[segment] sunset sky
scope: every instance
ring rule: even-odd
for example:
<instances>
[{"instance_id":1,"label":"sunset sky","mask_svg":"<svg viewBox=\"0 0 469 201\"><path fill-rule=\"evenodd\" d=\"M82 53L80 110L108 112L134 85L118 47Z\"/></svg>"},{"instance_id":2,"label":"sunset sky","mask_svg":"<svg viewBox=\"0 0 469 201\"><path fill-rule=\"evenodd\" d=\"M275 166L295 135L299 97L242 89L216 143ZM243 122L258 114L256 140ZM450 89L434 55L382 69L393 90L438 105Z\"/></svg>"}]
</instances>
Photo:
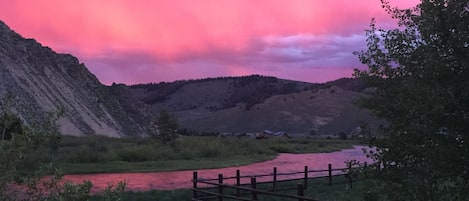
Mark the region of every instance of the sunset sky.
<instances>
[{"instance_id":1,"label":"sunset sky","mask_svg":"<svg viewBox=\"0 0 469 201\"><path fill-rule=\"evenodd\" d=\"M351 52L366 49L365 32L369 25L371 18L376 18L378 26L389 28L396 24L381 7L379 0L192 0L83 0L76 1L56 0L0 0L0 19L24 37L32 38L60 53L70 53L79 58L104 84L119 83L131 84L211 77L256 74L268 75L282 78L312 82L322 82L344 77L351 77L352 69L362 66ZM417 4L419 0L390 0L393 6L410 7Z\"/></svg>"}]
</instances>

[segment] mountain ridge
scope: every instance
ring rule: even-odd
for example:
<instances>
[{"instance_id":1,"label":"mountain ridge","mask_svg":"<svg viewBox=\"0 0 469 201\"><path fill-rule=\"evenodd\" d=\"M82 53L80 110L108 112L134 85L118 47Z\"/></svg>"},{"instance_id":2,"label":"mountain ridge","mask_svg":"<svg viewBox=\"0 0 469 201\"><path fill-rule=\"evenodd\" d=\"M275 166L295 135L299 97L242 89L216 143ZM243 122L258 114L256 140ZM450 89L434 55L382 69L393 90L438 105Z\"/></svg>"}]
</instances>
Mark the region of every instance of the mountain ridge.
<instances>
[{"instance_id":1,"label":"mountain ridge","mask_svg":"<svg viewBox=\"0 0 469 201\"><path fill-rule=\"evenodd\" d=\"M258 132L264 130L278 130L293 133L313 133L328 135L344 132L349 133L368 122L372 124L380 124L379 120L375 119L370 112L360 108L353 103L360 98L367 95L363 92L366 88L363 82L357 79L349 78L344 78L324 83L311 83L279 79L274 77L257 75L248 75L250 76L213 78L195 80L142 84L129 86L133 98L146 103L152 110L155 115L163 109L175 114L182 128L202 132L236 133L251 132Z\"/></svg>"},{"instance_id":2,"label":"mountain ridge","mask_svg":"<svg viewBox=\"0 0 469 201\"><path fill-rule=\"evenodd\" d=\"M15 96L12 110L27 124L37 124L46 117L49 111L64 110L64 115L56 122L64 135L104 135L118 137L145 136L151 123L163 109L172 113L177 117L181 128L204 132L257 132L265 129L286 131L292 133L313 133L330 135L340 132L350 132L366 122L377 123L368 111L358 108L353 102L366 94L362 92L366 87L359 79L344 78L324 83L312 83L281 79L269 76L254 75L235 77L224 77L131 85L120 84L104 85L75 57L69 54L59 54L32 39L24 38L10 29L7 25L0 21L0 97L6 97L9 93ZM3 100L0 105L3 110L7 107Z\"/></svg>"},{"instance_id":3,"label":"mountain ridge","mask_svg":"<svg viewBox=\"0 0 469 201\"><path fill-rule=\"evenodd\" d=\"M145 114L133 114L125 111L136 106L127 104L124 96L115 96L115 89L102 85L96 77L75 57L69 54L58 54L48 47L44 47L33 39L27 39L16 33L0 20L0 70L1 74L0 97L4 97L8 94L14 95L14 104L11 109L27 124L36 124L45 118L46 113L52 111L63 110L65 114L58 119L58 126L64 135L82 135L97 134L118 137L143 135L145 131ZM0 108L6 108L3 102Z\"/></svg>"}]
</instances>

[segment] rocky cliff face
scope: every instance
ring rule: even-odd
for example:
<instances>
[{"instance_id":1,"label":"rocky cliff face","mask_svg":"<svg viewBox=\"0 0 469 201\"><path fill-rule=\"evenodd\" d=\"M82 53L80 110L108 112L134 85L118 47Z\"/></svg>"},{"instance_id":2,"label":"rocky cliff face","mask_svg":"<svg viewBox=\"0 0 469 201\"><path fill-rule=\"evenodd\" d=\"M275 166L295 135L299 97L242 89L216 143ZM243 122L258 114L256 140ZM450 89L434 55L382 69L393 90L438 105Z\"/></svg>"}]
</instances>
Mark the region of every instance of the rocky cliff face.
<instances>
[{"instance_id":1,"label":"rocky cliff face","mask_svg":"<svg viewBox=\"0 0 469 201\"><path fill-rule=\"evenodd\" d=\"M0 20L0 98L5 97L7 93L13 95L13 101L12 110L18 114L27 124L34 124L41 121L48 112L62 109L65 113L57 122L62 133L66 135L80 135L95 134L119 137L126 136L136 136L144 134L147 120L145 107L136 101L129 99L127 88L116 85L109 87L102 85L94 75L88 71L84 64L80 63L77 58L67 54L58 54L49 48L43 46L32 39L26 39L13 31ZM1 101L0 108L5 108L5 102Z\"/></svg>"}]
</instances>

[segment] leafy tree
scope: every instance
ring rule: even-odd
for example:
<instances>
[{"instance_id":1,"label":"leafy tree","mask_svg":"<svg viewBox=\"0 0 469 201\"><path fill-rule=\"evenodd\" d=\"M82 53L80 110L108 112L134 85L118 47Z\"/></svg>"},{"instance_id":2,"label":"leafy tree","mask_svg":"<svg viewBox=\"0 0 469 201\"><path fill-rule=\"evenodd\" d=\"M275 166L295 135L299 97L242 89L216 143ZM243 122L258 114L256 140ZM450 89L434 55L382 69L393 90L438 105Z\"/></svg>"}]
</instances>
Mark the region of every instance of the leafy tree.
<instances>
[{"instance_id":1,"label":"leafy tree","mask_svg":"<svg viewBox=\"0 0 469 201\"><path fill-rule=\"evenodd\" d=\"M388 1L382 0L383 7L398 22L399 28L387 30L377 29L373 20L367 34L368 50L356 53L361 61L369 67L364 70L356 70L355 74L377 90L370 97L362 100L361 105L372 110L375 114L388 121L382 130L385 137L373 141L371 145L376 146L376 150L369 153L375 161L380 163L382 168L376 168L372 175L378 180L377 190L384 195L382 199L395 200L423 200L427 201L456 200L469 200L469 147L467 143L469 139L469 4L467 0L423 0L415 7L407 9L393 8Z\"/></svg>"},{"instance_id":2,"label":"leafy tree","mask_svg":"<svg viewBox=\"0 0 469 201\"><path fill-rule=\"evenodd\" d=\"M338 133L339 137L339 139L343 140L347 140L347 138L348 138L346 133L342 131L343 132Z\"/></svg>"},{"instance_id":3,"label":"leafy tree","mask_svg":"<svg viewBox=\"0 0 469 201\"><path fill-rule=\"evenodd\" d=\"M3 109L2 114L0 117L0 141L6 140L10 140L16 132L17 133L22 133L22 123L20 118L19 118L10 111L11 106L13 101L13 96L11 93L7 93L5 97L2 99Z\"/></svg>"},{"instance_id":4,"label":"leafy tree","mask_svg":"<svg viewBox=\"0 0 469 201\"><path fill-rule=\"evenodd\" d=\"M52 201L69 200L75 201L84 200L89 200L92 183L88 181L81 183L61 183L62 174L60 170L54 167L52 161L44 160L43 156L47 156L51 153L45 148L57 149L60 138L60 134L55 123L61 114L61 112L51 112L38 127L31 127L22 123L21 119L14 114L10 109L11 105L7 105L0 115L0 176L0 201L9 201L20 200L24 201L35 200L39 201L46 200ZM114 189L111 185L105 191L105 200L121 200L122 193L125 188L125 183L120 182Z\"/></svg>"},{"instance_id":5,"label":"leafy tree","mask_svg":"<svg viewBox=\"0 0 469 201\"><path fill-rule=\"evenodd\" d=\"M4 113L0 118L0 129L1 135L0 140L10 140L15 134L22 133L22 123L20 119L17 116L10 113Z\"/></svg>"},{"instance_id":6,"label":"leafy tree","mask_svg":"<svg viewBox=\"0 0 469 201\"><path fill-rule=\"evenodd\" d=\"M166 144L175 140L178 136L178 124L176 118L171 114L165 110L161 110L158 118L153 124L152 130L150 134L153 138L160 140L162 143Z\"/></svg>"},{"instance_id":7,"label":"leafy tree","mask_svg":"<svg viewBox=\"0 0 469 201\"><path fill-rule=\"evenodd\" d=\"M2 137L0 141L0 200L88 200L91 186L91 182L85 182L82 184L75 184L67 183L60 185L61 172L53 167L50 161L43 160L42 156L47 155L42 147L56 144L59 134L54 122L58 117L59 113L50 113L48 118L41 124L41 128L32 128L23 124L21 120L7 107L0 116L0 128L2 132ZM52 175L46 179L46 175Z\"/></svg>"}]
</instances>

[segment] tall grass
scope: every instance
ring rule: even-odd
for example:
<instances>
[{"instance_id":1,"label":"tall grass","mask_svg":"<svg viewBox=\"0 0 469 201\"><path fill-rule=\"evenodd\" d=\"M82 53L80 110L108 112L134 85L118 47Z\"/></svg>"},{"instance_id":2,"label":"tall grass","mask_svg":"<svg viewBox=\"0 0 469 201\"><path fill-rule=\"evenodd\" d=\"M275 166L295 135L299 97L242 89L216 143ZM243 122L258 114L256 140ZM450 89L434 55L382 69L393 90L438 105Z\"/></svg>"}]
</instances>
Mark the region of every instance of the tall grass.
<instances>
[{"instance_id":1,"label":"tall grass","mask_svg":"<svg viewBox=\"0 0 469 201\"><path fill-rule=\"evenodd\" d=\"M352 147L355 142L351 141L318 139L313 140L305 139L297 139L289 140L281 139L261 140L230 138L225 138L202 136L181 136L173 142L168 144L163 144L158 141L150 139L126 139L110 138L99 136L76 137L64 136L58 148L53 157L56 162L63 165L66 171L73 172L80 167L80 172L87 172L86 167L97 166L88 172L100 171L97 167L103 164L107 164L115 166L130 166L129 164L145 166L149 166L156 163L165 164L173 164L174 161L196 165L199 168L205 168L195 161L219 161L219 165L212 163L207 163L207 167L217 167L232 164L237 160L237 164L245 164L270 159L276 156L277 153L293 153L328 152ZM102 171L109 171L109 167L104 166ZM176 162L173 168L179 170L178 165ZM139 171L149 170L153 170L144 168ZM128 171L128 168L120 168L126 171ZM171 170L170 166L164 170ZM114 168L118 172L118 168Z\"/></svg>"}]
</instances>

